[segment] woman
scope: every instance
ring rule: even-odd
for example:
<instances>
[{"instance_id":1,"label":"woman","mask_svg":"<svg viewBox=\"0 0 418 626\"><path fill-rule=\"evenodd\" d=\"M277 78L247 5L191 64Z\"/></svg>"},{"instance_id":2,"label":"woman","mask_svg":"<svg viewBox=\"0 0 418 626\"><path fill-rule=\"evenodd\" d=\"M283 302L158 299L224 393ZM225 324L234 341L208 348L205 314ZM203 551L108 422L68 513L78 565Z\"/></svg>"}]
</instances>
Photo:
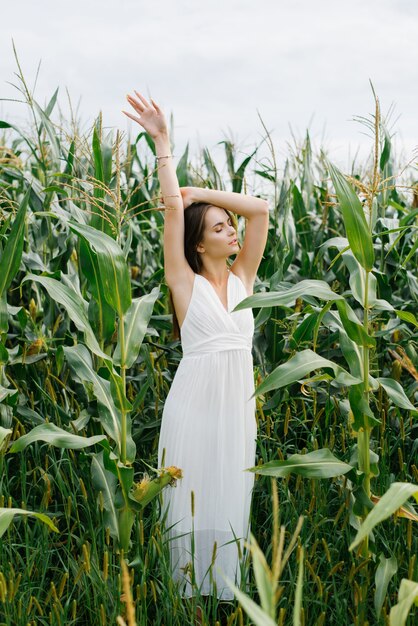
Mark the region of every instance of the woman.
<instances>
[{"instance_id":1,"label":"woman","mask_svg":"<svg viewBox=\"0 0 418 626\"><path fill-rule=\"evenodd\" d=\"M254 389L252 349L254 322L251 308L232 312L238 303L253 293L253 286L266 243L269 220L268 202L262 199L236 193L190 187L179 188L164 114L151 97L150 103L135 90L136 97L127 95L128 101L141 117L123 112L143 127L154 140L158 163L158 173L165 210L164 237L164 272L172 299L174 328L180 331L183 353L164 406L158 450L158 467L174 465L182 469L183 476L174 489L167 488L163 494L173 578L181 583L180 590L184 598L192 595L194 581L202 595L215 594L223 600L233 599L234 595L220 574L224 574L239 586L241 582L239 557L245 554L244 541L249 541L251 496L255 475L244 470L255 465L256 429ZM235 220L231 211L247 219L244 244L239 247ZM235 254L235 260L229 268L226 260Z\"/></svg>"}]
</instances>

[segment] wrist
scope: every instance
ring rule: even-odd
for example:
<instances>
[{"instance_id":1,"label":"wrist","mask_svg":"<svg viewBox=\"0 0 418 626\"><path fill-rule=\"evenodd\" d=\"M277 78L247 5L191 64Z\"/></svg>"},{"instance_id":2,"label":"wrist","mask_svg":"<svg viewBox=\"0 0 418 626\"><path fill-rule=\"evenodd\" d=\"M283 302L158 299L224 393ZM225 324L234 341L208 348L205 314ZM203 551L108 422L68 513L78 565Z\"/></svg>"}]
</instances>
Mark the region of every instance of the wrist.
<instances>
[{"instance_id":1,"label":"wrist","mask_svg":"<svg viewBox=\"0 0 418 626\"><path fill-rule=\"evenodd\" d=\"M170 149L170 142L168 132L162 131L152 137L156 147L158 146L162 146L166 148Z\"/></svg>"},{"instance_id":2,"label":"wrist","mask_svg":"<svg viewBox=\"0 0 418 626\"><path fill-rule=\"evenodd\" d=\"M204 201L203 196L204 189L197 187L192 187L192 194L193 202L200 202Z\"/></svg>"}]
</instances>

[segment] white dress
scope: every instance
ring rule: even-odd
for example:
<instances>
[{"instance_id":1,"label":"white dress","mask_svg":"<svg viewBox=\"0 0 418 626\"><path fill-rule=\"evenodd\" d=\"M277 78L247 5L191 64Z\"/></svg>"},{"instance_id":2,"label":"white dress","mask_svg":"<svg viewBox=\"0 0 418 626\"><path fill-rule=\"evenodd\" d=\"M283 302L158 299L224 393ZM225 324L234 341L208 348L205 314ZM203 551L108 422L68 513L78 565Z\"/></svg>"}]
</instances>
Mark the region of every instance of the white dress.
<instances>
[{"instance_id":1,"label":"white dress","mask_svg":"<svg viewBox=\"0 0 418 626\"><path fill-rule=\"evenodd\" d=\"M175 487L167 486L162 493L163 504L161 514L167 516L165 521L166 537L169 543L172 578L180 582L179 591L184 598L196 594L191 585L191 562L194 562L194 580L202 595L214 595L223 600L232 600L234 595L220 574L218 568L238 586L241 582L241 567L248 554L244 541L249 542L250 522L250 506L255 473L244 470L255 465L257 429L255 414L254 382L252 348L254 320L251 308L231 313L232 309L248 295L241 279L229 270L227 289L228 312L211 284L203 275L196 274L189 306L181 330L183 355L176 372L163 411L158 450L158 468L162 467L162 455L165 447L164 467L173 465L182 469L183 477L177 480ZM211 566L215 540L217 544L214 566ZM191 508L191 494L194 490L194 517ZM246 577L244 589L248 590L248 581ZM243 571L248 575L248 566ZM237 543L241 551L240 559Z\"/></svg>"}]
</instances>

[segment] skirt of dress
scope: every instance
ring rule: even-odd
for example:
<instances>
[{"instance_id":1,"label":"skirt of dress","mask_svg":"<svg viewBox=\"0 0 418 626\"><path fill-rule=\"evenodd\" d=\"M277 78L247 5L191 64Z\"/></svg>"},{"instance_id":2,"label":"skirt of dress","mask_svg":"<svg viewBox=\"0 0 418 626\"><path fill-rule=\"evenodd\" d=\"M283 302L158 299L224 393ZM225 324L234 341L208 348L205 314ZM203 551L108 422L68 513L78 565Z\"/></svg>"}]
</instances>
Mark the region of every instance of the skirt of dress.
<instances>
[{"instance_id":1,"label":"skirt of dress","mask_svg":"<svg viewBox=\"0 0 418 626\"><path fill-rule=\"evenodd\" d=\"M254 391L253 362L251 352L239 349L208 353L184 358L180 362L164 406L158 449L158 467L176 466L182 469L183 477L176 481L176 487L166 487L162 494L162 515L169 544L170 561L173 579L179 583L180 594L185 598L196 594L196 587L202 595L214 595L223 600L230 600L235 597L224 576L242 589L248 590L248 551L244 542L249 542L251 497L254 483L254 473L244 470L255 465L256 439L255 398L250 398Z\"/></svg>"}]
</instances>

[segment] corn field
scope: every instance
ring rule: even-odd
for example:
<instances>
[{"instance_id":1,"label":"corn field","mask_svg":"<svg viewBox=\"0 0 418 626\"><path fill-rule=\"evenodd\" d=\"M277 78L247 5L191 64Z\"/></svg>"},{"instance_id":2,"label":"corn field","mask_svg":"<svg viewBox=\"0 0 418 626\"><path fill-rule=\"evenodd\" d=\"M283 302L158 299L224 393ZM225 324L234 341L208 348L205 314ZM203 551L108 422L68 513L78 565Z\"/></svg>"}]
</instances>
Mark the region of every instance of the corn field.
<instances>
[{"instance_id":1,"label":"corn field","mask_svg":"<svg viewBox=\"0 0 418 626\"><path fill-rule=\"evenodd\" d=\"M157 473L157 448L162 408L182 354L180 341L173 339L168 293L163 270L164 207L160 204L154 142L142 131L132 140L116 130L105 132L100 114L89 134L53 121L58 89L43 109L33 98L21 73L21 89L32 118L28 129L0 120L0 624L10 626L109 624L181 626L194 623L195 601L183 602L171 578L164 529L160 521L161 494L181 480L181 468L169 467ZM416 162L398 164L375 91L372 114L361 119L370 132L370 159L343 173L323 150L315 153L308 133L280 165L266 130L271 157L258 161L256 151L243 158L230 141L224 141L226 172L221 174L207 147L192 161L187 145L177 164L178 184L261 194L271 205L268 240L253 293L235 309L251 307L256 321L253 347L258 432L255 477L251 517L250 593L234 586L235 602L219 602L214 595L205 603L205 624L234 626L409 625L416 623L418 599L417 527L418 477L418 315L418 187ZM238 221L241 242L246 223Z\"/></svg>"}]
</instances>

